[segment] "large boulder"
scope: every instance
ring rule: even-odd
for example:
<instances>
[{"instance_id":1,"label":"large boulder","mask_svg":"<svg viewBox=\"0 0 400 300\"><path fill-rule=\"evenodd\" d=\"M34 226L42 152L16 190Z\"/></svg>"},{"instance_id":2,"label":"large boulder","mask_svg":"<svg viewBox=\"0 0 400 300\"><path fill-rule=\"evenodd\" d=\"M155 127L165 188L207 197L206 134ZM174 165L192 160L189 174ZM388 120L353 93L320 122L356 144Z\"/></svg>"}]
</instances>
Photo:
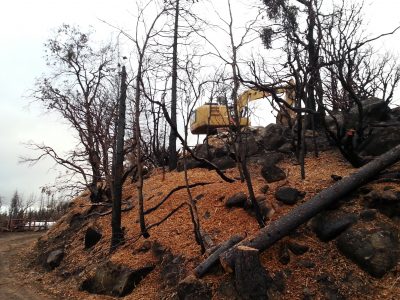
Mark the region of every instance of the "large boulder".
<instances>
[{"instance_id":1,"label":"large boulder","mask_svg":"<svg viewBox=\"0 0 400 300\"><path fill-rule=\"evenodd\" d=\"M82 290L88 291L90 293L107 295L121 297L131 293L137 284L154 269L154 265L150 265L134 270L120 265L116 265L110 262L107 262L97 268L94 276L83 281L80 288Z\"/></svg>"},{"instance_id":2,"label":"large boulder","mask_svg":"<svg viewBox=\"0 0 400 300\"><path fill-rule=\"evenodd\" d=\"M351 228L342 234L337 240L337 247L343 254L357 264L362 269L371 275L377 278L381 278L388 272L397 265L399 258L399 232L394 228L389 228L386 225L380 224L378 226L365 228L364 226L360 226Z\"/></svg>"},{"instance_id":3,"label":"large boulder","mask_svg":"<svg viewBox=\"0 0 400 300\"><path fill-rule=\"evenodd\" d=\"M344 231L356 222L358 218L355 214L348 213L344 213L339 211L327 211L319 214L313 218L311 222L313 230L321 241L327 242L335 238Z\"/></svg>"}]
</instances>

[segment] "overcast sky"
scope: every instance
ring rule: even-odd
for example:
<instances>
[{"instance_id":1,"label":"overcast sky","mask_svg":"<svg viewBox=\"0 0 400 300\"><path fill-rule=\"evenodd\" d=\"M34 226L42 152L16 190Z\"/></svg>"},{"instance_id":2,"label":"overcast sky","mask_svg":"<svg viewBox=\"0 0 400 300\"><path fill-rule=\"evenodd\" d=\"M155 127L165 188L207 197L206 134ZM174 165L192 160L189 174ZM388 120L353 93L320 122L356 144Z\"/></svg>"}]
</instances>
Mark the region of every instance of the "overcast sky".
<instances>
[{"instance_id":1,"label":"overcast sky","mask_svg":"<svg viewBox=\"0 0 400 300\"><path fill-rule=\"evenodd\" d=\"M107 38L111 29L97 20L100 18L121 27L127 27L133 21L129 11L135 11L135 1L121 0L108 1L102 0L71 0L67 1L47 0L13 0L3 1L0 13L0 105L0 194L7 202L17 189L27 197L31 192L39 193L39 187L53 181L56 171L49 170L53 164L49 161L45 161L31 168L18 164L18 156L30 155L22 143L31 140L39 143L43 142L53 146L60 151L70 149L75 144L65 125L55 116L43 114L38 106L32 105L28 108L29 101L29 91L34 87L35 79L45 71L43 43L52 35L52 31L63 23L80 25L84 29L90 26L94 27L98 35ZM377 33L387 31L400 25L400 1L392 0L380 0L370 1L366 0L366 19L369 20L371 33ZM399 53L400 47L400 33L396 36L379 42L379 47ZM211 1L218 5L225 2L222 0ZM232 5L244 1L232 0ZM236 10L237 17L244 18L238 14L243 10Z\"/></svg>"}]
</instances>

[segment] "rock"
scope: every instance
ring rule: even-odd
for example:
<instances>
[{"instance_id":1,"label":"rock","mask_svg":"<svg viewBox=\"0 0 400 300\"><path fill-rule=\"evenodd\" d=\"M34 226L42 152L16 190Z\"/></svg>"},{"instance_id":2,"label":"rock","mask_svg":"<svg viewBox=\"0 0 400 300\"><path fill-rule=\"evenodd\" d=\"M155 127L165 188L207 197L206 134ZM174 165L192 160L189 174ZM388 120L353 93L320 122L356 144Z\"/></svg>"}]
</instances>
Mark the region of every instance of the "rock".
<instances>
[{"instance_id":1,"label":"rock","mask_svg":"<svg viewBox=\"0 0 400 300\"><path fill-rule=\"evenodd\" d=\"M215 299L236 300L239 300L240 298L239 294L237 293L236 289L232 280L228 279L221 282L216 289L215 295L212 297Z\"/></svg>"},{"instance_id":2,"label":"rock","mask_svg":"<svg viewBox=\"0 0 400 300\"><path fill-rule=\"evenodd\" d=\"M351 228L342 234L337 240L337 246L341 253L354 262L362 269L371 275L377 278L381 278L388 272L397 265L399 258L399 253L394 249L399 249L399 233L397 229L388 227L382 224L378 224L373 228L366 228L359 226L356 228Z\"/></svg>"},{"instance_id":3,"label":"rock","mask_svg":"<svg viewBox=\"0 0 400 300\"><path fill-rule=\"evenodd\" d=\"M266 150L276 150L286 142L291 139L290 138L290 131L287 127L277 124L270 124L260 131L262 144Z\"/></svg>"},{"instance_id":4,"label":"rock","mask_svg":"<svg viewBox=\"0 0 400 300\"><path fill-rule=\"evenodd\" d=\"M214 156L215 158L219 158L222 157L227 156L229 155L229 151L227 150L225 146L224 147L218 148L217 147L214 151Z\"/></svg>"},{"instance_id":5,"label":"rock","mask_svg":"<svg viewBox=\"0 0 400 300\"><path fill-rule=\"evenodd\" d=\"M92 247L98 243L102 237L102 235L99 231L92 227L88 227L85 234L85 249L91 248Z\"/></svg>"},{"instance_id":6,"label":"rock","mask_svg":"<svg viewBox=\"0 0 400 300\"><path fill-rule=\"evenodd\" d=\"M334 181L338 181L342 179L342 176L339 176L335 174L332 174L331 177Z\"/></svg>"},{"instance_id":7,"label":"rock","mask_svg":"<svg viewBox=\"0 0 400 300\"><path fill-rule=\"evenodd\" d=\"M268 192L269 188L269 186L265 184L265 185L262 186L259 191L260 191L260 193L266 194Z\"/></svg>"},{"instance_id":8,"label":"rock","mask_svg":"<svg viewBox=\"0 0 400 300\"><path fill-rule=\"evenodd\" d=\"M184 265L185 259L181 256L176 256L172 254L169 250L164 256L161 265L161 269L162 287L165 288L176 287L182 278L185 271Z\"/></svg>"},{"instance_id":9,"label":"rock","mask_svg":"<svg viewBox=\"0 0 400 300\"><path fill-rule=\"evenodd\" d=\"M244 207L247 199L247 195L245 193L241 192L240 192L238 193L237 193L228 198L226 202L225 201L225 206L229 208L234 207Z\"/></svg>"},{"instance_id":10,"label":"rock","mask_svg":"<svg viewBox=\"0 0 400 300\"><path fill-rule=\"evenodd\" d=\"M244 146L244 150L246 154L247 157L252 156L258 153L259 151L259 147L253 135L249 134L245 134L243 135L242 136L242 141Z\"/></svg>"},{"instance_id":11,"label":"rock","mask_svg":"<svg viewBox=\"0 0 400 300\"><path fill-rule=\"evenodd\" d=\"M289 187L282 187L277 190L275 194L276 199L281 202L288 205L292 205L296 204L298 200L302 198L301 194L297 189Z\"/></svg>"},{"instance_id":12,"label":"rock","mask_svg":"<svg viewBox=\"0 0 400 300\"><path fill-rule=\"evenodd\" d=\"M213 159L212 161L219 169L224 170L235 167L236 166L236 162L231 157L227 156L223 157L221 157Z\"/></svg>"},{"instance_id":13,"label":"rock","mask_svg":"<svg viewBox=\"0 0 400 300\"><path fill-rule=\"evenodd\" d=\"M272 284L275 289L281 293L283 293L285 289L286 285L285 278L285 274L283 271L279 271L275 273L272 280Z\"/></svg>"},{"instance_id":14,"label":"rock","mask_svg":"<svg viewBox=\"0 0 400 300\"><path fill-rule=\"evenodd\" d=\"M148 240L147 240L145 241L144 241L142 245L138 248L138 252L148 252L152 247L152 242Z\"/></svg>"},{"instance_id":15,"label":"rock","mask_svg":"<svg viewBox=\"0 0 400 300\"><path fill-rule=\"evenodd\" d=\"M287 245L288 249L294 254L297 255L301 255L305 253L309 250L309 248L308 246L299 244L295 242L288 242Z\"/></svg>"},{"instance_id":16,"label":"rock","mask_svg":"<svg viewBox=\"0 0 400 300\"><path fill-rule=\"evenodd\" d=\"M336 283L331 279L329 275L325 274L321 275L317 277L317 282L321 288L321 291L324 297L324 299L333 300L344 300L345 298L340 292L338 287Z\"/></svg>"},{"instance_id":17,"label":"rock","mask_svg":"<svg viewBox=\"0 0 400 300\"><path fill-rule=\"evenodd\" d=\"M280 247L279 248L279 253L278 251L279 259L278 257L279 262L283 264L283 265L287 265L290 261L290 254L286 243L281 243Z\"/></svg>"},{"instance_id":18,"label":"rock","mask_svg":"<svg viewBox=\"0 0 400 300\"><path fill-rule=\"evenodd\" d=\"M58 250L51 251L48 256L46 261L46 265L48 269L52 270L59 266L64 256L64 249L56 249Z\"/></svg>"},{"instance_id":19,"label":"rock","mask_svg":"<svg viewBox=\"0 0 400 300\"><path fill-rule=\"evenodd\" d=\"M278 148L277 151L284 153L289 153L293 152L293 147L292 143L287 142L285 143Z\"/></svg>"},{"instance_id":20,"label":"rock","mask_svg":"<svg viewBox=\"0 0 400 300\"><path fill-rule=\"evenodd\" d=\"M195 160L194 159L189 157L189 158L186 159L186 165L188 170L191 169L204 167L202 163ZM177 167L177 171L180 172L184 171L184 160L182 159L181 158L178 162Z\"/></svg>"},{"instance_id":21,"label":"rock","mask_svg":"<svg viewBox=\"0 0 400 300\"><path fill-rule=\"evenodd\" d=\"M378 156L386 152L391 149L400 144L400 127L389 126L387 127L372 127L369 135L365 140L359 147L360 151L360 155L365 156Z\"/></svg>"},{"instance_id":22,"label":"rock","mask_svg":"<svg viewBox=\"0 0 400 300\"><path fill-rule=\"evenodd\" d=\"M345 213L333 211L334 212L328 211L319 214L312 219L312 228L320 240L326 242L331 240L335 238L344 231L352 225L357 222L357 217L355 214Z\"/></svg>"},{"instance_id":23,"label":"rock","mask_svg":"<svg viewBox=\"0 0 400 300\"><path fill-rule=\"evenodd\" d=\"M282 153L271 151L272 152L268 152L254 155L254 156L249 157L247 161L252 164L264 166L266 165L269 166L277 164L285 158L285 155Z\"/></svg>"},{"instance_id":24,"label":"rock","mask_svg":"<svg viewBox=\"0 0 400 300\"><path fill-rule=\"evenodd\" d=\"M301 267L308 268L310 269L315 267L315 263L309 260L298 260L296 264Z\"/></svg>"},{"instance_id":25,"label":"rock","mask_svg":"<svg viewBox=\"0 0 400 300\"><path fill-rule=\"evenodd\" d=\"M208 152L207 149L207 145L205 144L199 144L194 147L193 152L197 157L202 158L210 159L213 157L214 149L215 148L210 145L208 147Z\"/></svg>"},{"instance_id":26,"label":"rock","mask_svg":"<svg viewBox=\"0 0 400 300\"><path fill-rule=\"evenodd\" d=\"M135 270L108 262L97 268L94 277L89 278L82 282L80 289L91 293L122 297L132 292L132 291L138 283L154 269L154 265L149 265Z\"/></svg>"},{"instance_id":27,"label":"rock","mask_svg":"<svg viewBox=\"0 0 400 300\"><path fill-rule=\"evenodd\" d=\"M400 216L400 192L393 190L382 190L384 191L377 190L373 190L368 194L364 196L364 200L366 201L367 207L376 209L385 215L391 218L393 217Z\"/></svg>"},{"instance_id":28,"label":"rock","mask_svg":"<svg viewBox=\"0 0 400 300\"><path fill-rule=\"evenodd\" d=\"M178 289L177 293L180 300L204 300L212 298L212 292L210 287L205 283L202 280L198 279L193 275L190 275L187 277L178 284Z\"/></svg>"},{"instance_id":29,"label":"rock","mask_svg":"<svg viewBox=\"0 0 400 300\"><path fill-rule=\"evenodd\" d=\"M366 209L360 212L360 219L364 221L372 221L376 219L377 214L377 210L373 209Z\"/></svg>"},{"instance_id":30,"label":"rock","mask_svg":"<svg viewBox=\"0 0 400 300\"><path fill-rule=\"evenodd\" d=\"M286 175L283 170L276 166L272 165L264 165L261 170L261 174L265 180L269 183L270 183L282 180L286 178Z\"/></svg>"}]
</instances>

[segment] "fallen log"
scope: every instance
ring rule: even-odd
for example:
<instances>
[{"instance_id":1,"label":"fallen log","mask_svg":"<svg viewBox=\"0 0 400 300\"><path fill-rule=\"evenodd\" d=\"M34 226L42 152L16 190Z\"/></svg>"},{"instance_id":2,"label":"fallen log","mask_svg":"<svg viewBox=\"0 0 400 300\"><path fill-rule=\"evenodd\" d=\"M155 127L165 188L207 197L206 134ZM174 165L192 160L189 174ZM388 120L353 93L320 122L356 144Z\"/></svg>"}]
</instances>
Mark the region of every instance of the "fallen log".
<instances>
[{"instance_id":1,"label":"fallen log","mask_svg":"<svg viewBox=\"0 0 400 300\"><path fill-rule=\"evenodd\" d=\"M238 243L242 240L244 239L244 236L235 235L230 238L230 239L226 241L217 248L210 256L194 269L194 273L197 277L201 277L218 261L220 254L224 252Z\"/></svg>"},{"instance_id":2,"label":"fallen log","mask_svg":"<svg viewBox=\"0 0 400 300\"><path fill-rule=\"evenodd\" d=\"M305 203L296 207L283 217L273 222L267 227L260 230L254 235L249 237L244 240L220 255L220 261L228 273L234 269L235 256L238 246L245 246L257 249L261 252L267 249L279 240L290 233L299 226L303 224L329 205L348 194L373 178L381 171L400 160L400 145L398 145L357 170L357 171L349 176L342 179L313 197Z\"/></svg>"}]
</instances>

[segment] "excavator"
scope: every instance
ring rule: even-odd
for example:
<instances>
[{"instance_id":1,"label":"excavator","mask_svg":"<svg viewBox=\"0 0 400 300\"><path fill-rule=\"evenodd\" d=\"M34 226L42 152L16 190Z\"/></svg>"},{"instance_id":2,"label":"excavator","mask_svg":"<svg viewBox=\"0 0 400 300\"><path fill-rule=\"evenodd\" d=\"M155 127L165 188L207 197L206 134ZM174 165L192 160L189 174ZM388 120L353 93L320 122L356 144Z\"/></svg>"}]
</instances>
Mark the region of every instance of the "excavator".
<instances>
[{"instance_id":1,"label":"excavator","mask_svg":"<svg viewBox=\"0 0 400 300\"><path fill-rule=\"evenodd\" d=\"M190 121L191 134L212 134L219 128L225 128L234 126L234 108L227 105L223 105L211 102L200 106L191 114ZM239 121L240 127L246 127L250 126L250 121L247 112L249 102L272 95L268 92L249 89L242 93L238 98L236 102L237 108L239 115ZM293 106L295 100L294 93L294 82L290 81L288 86L280 87L274 89L277 94L286 94L284 99L289 105ZM294 113L290 111L287 113L280 111L277 117L277 123L286 124L288 123L288 114L291 119L294 118Z\"/></svg>"}]
</instances>

